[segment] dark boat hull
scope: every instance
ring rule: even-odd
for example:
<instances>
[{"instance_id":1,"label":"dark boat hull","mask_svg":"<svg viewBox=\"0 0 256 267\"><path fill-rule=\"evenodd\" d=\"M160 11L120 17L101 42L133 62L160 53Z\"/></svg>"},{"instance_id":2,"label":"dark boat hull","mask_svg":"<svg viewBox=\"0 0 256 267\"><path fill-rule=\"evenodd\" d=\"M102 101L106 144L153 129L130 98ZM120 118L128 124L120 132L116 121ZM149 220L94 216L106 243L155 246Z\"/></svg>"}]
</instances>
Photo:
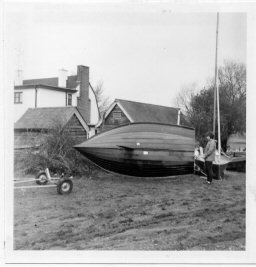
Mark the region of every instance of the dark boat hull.
<instances>
[{"instance_id":1,"label":"dark boat hull","mask_svg":"<svg viewBox=\"0 0 256 267\"><path fill-rule=\"evenodd\" d=\"M192 128L170 125L151 123L136 123L116 128L98 135L75 147L79 151L90 160L105 170L125 175L143 177L160 177L194 173L194 131Z\"/></svg>"},{"instance_id":2,"label":"dark boat hull","mask_svg":"<svg viewBox=\"0 0 256 267\"><path fill-rule=\"evenodd\" d=\"M221 156L221 158L220 163L214 162L213 163L213 168L212 166L213 172L213 178L216 179L220 179L224 178L224 173L230 161L227 157L223 156ZM199 158L200 159L195 159L195 164L200 167L200 168L206 175L205 162L205 161Z\"/></svg>"},{"instance_id":3,"label":"dark boat hull","mask_svg":"<svg viewBox=\"0 0 256 267\"><path fill-rule=\"evenodd\" d=\"M246 170L246 156L244 155L245 156L241 156L233 157L230 163L228 164L227 169L227 170L241 172L245 172Z\"/></svg>"}]
</instances>

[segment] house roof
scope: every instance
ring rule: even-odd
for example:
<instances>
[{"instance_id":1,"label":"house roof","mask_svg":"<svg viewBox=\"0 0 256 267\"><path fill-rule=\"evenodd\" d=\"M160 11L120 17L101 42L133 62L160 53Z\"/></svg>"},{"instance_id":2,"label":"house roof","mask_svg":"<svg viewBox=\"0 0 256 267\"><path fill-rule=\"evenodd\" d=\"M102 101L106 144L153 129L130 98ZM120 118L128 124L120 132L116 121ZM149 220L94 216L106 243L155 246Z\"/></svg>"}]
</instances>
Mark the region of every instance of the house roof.
<instances>
[{"instance_id":1,"label":"house roof","mask_svg":"<svg viewBox=\"0 0 256 267\"><path fill-rule=\"evenodd\" d=\"M14 87L14 90L29 89L35 89L35 87L39 88L43 88L51 90L60 91L70 93L74 93L78 91L74 89L60 87L56 87L48 85L41 84L37 84L35 85L31 84L29 85L18 85Z\"/></svg>"},{"instance_id":2,"label":"house roof","mask_svg":"<svg viewBox=\"0 0 256 267\"><path fill-rule=\"evenodd\" d=\"M59 77L53 77L51 78L47 78L35 79L31 79L23 80L23 85L34 85L32 86L39 85L45 85L55 87L59 87L58 84ZM67 77L66 86L66 88L72 89L76 88L77 84L77 75L72 75Z\"/></svg>"},{"instance_id":3,"label":"house roof","mask_svg":"<svg viewBox=\"0 0 256 267\"><path fill-rule=\"evenodd\" d=\"M144 103L125 100L120 99L116 99L106 114L106 118L117 103L119 106L126 115L131 122L155 122L173 124L177 124L177 120L179 108L168 107L164 106L157 105Z\"/></svg>"},{"instance_id":4,"label":"house roof","mask_svg":"<svg viewBox=\"0 0 256 267\"><path fill-rule=\"evenodd\" d=\"M51 86L58 87L58 77L53 77L51 78L47 78L35 79L31 79L23 80L23 85L36 85L41 84Z\"/></svg>"},{"instance_id":5,"label":"house roof","mask_svg":"<svg viewBox=\"0 0 256 267\"><path fill-rule=\"evenodd\" d=\"M75 114L87 132L90 130L88 126L80 114L76 107L52 107L50 108L29 108L17 122L15 123L14 128L16 130L31 129L36 130L43 129L48 130L59 124L62 127L64 127L74 114Z\"/></svg>"}]
</instances>

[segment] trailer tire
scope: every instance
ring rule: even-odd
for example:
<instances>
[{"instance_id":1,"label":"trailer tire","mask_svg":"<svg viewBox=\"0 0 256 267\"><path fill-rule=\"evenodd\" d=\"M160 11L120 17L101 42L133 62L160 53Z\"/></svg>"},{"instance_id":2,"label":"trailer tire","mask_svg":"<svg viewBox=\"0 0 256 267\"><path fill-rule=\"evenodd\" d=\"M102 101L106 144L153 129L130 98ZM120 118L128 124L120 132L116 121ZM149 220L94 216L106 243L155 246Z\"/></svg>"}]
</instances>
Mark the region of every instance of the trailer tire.
<instances>
[{"instance_id":1,"label":"trailer tire","mask_svg":"<svg viewBox=\"0 0 256 267\"><path fill-rule=\"evenodd\" d=\"M60 179L60 180L57 185L57 192L62 195L64 194L68 194L72 191L73 187L73 183L70 179L64 178Z\"/></svg>"},{"instance_id":2,"label":"trailer tire","mask_svg":"<svg viewBox=\"0 0 256 267\"><path fill-rule=\"evenodd\" d=\"M36 183L39 185L46 185L48 183L48 179L45 171L40 171L36 176Z\"/></svg>"}]
</instances>

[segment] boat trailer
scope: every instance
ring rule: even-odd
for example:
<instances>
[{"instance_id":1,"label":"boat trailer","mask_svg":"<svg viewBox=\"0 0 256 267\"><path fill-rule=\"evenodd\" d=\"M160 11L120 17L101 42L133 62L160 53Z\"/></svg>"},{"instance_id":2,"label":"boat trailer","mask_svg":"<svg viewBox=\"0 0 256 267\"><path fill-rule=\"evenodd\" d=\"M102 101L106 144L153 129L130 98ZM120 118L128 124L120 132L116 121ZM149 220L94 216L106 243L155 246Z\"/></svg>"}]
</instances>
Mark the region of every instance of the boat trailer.
<instances>
[{"instance_id":1,"label":"boat trailer","mask_svg":"<svg viewBox=\"0 0 256 267\"><path fill-rule=\"evenodd\" d=\"M64 194L68 194L72 191L73 187L73 176L67 177L63 174L59 177L58 178L56 174L52 177L48 168L47 167L44 171L40 171L36 176L36 178L20 179L16 179L14 180L14 184L22 184L35 181L37 185L28 185L14 186L14 189L23 189L36 188L57 187L57 193L62 195Z\"/></svg>"}]
</instances>

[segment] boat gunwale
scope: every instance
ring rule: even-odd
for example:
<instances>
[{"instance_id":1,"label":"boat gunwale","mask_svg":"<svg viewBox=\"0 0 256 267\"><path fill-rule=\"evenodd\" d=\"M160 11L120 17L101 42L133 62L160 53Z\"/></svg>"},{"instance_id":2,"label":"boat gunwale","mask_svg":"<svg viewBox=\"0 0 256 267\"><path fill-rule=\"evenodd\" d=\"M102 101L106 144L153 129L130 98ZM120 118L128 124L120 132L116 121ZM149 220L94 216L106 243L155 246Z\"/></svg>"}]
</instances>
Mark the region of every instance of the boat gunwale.
<instances>
[{"instance_id":1,"label":"boat gunwale","mask_svg":"<svg viewBox=\"0 0 256 267\"><path fill-rule=\"evenodd\" d=\"M165 148L161 149L147 148L139 147L135 147L137 148L131 148L131 150L142 151L152 151L156 152L160 151L171 152L190 152L194 153L194 150L189 150L175 149L171 149ZM92 149L96 149L100 150L101 149L105 149L110 150L108 149L117 150L127 150L123 147L121 147L117 145L114 147L85 147L87 148ZM83 149L84 147L80 147L78 148Z\"/></svg>"},{"instance_id":2,"label":"boat gunwale","mask_svg":"<svg viewBox=\"0 0 256 267\"><path fill-rule=\"evenodd\" d=\"M195 128L187 126L172 124L163 123L157 122L132 122L134 123L129 123L122 125L120 125L109 130L101 132L102 133L96 134L93 136L85 140L84 142L91 140L94 138L106 133L113 130L124 127L132 125L145 124L154 124L166 126L174 126L178 128L183 128L191 130L195 130ZM80 142L80 144L73 146L75 148L81 144Z\"/></svg>"}]
</instances>

